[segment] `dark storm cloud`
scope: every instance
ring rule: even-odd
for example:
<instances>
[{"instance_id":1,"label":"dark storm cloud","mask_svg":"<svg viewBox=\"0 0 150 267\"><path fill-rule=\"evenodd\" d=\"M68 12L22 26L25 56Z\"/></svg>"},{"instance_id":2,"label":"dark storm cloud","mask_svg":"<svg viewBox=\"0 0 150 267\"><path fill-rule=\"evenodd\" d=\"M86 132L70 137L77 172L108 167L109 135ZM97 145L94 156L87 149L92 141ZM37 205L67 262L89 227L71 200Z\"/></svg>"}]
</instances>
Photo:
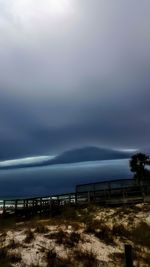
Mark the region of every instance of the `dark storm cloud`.
<instances>
[{"instance_id":1,"label":"dark storm cloud","mask_svg":"<svg viewBox=\"0 0 150 267\"><path fill-rule=\"evenodd\" d=\"M94 144L101 146L108 146L122 148L141 148L148 145L150 132L150 107L149 103L150 95L150 79L149 75L150 65L150 1L111 1L107 2L103 0L86 1L62 0L40 1L30 0L14 1L0 0L0 7L0 105L0 159L15 158L29 155L46 154L53 154L70 147Z\"/></svg>"}]
</instances>

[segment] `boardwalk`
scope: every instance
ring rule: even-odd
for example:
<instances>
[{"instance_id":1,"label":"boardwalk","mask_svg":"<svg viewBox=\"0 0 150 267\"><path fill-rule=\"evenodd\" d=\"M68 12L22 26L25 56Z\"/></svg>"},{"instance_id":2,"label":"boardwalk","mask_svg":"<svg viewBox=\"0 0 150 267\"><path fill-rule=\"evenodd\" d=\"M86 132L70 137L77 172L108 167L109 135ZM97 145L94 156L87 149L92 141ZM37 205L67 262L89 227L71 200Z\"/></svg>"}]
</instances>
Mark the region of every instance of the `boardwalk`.
<instances>
[{"instance_id":1,"label":"boardwalk","mask_svg":"<svg viewBox=\"0 0 150 267\"><path fill-rule=\"evenodd\" d=\"M5 200L1 200L0 203L1 210L1 214L5 215L6 214L15 214L19 216L30 216L36 214L46 213L59 208L70 205L87 205L91 203L95 203L103 205L117 205L131 203L135 203L147 201L150 201L150 183L145 183L140 185L136 183L136 181L132 179L126 179L124 180L116 180L104 182L86 184L82 185L76 185L76 192L59 195L41 197L21 199Z\"/></svg>"}]
</instances>

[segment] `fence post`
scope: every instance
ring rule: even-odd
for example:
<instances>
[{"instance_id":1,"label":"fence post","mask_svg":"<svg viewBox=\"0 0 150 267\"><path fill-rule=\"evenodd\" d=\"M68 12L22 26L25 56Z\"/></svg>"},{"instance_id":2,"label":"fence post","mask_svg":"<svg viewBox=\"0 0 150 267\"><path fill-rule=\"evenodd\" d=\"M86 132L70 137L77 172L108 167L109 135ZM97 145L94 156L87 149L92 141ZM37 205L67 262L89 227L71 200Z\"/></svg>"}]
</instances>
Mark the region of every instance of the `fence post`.
<instances>
[{"instance_id":1,"label":"fence post","mask_svg":"<svg viewBox=\"0 0 150 267\"><path fill-rule=\"evenodd\" d=\"M126 267L133 267L133 263L132 252L132 246L129 244L125 244L125 255Z\"/></svg>"},{"instance_id":2,"label":"fence post","mask_svg":"<svg viewBox=\"0 0 150 267\"><path fill-rule=\"evenodd\" d=\"M18 200L15 200L15 213L17 213L17 208Z\"/></svg>"},{"instance_id":3,"label":"fence post","mask_svg":"<svg viewBox=\"0 0 150 267\"><path fill-rule=\"evenodd\" d=\"M92 202L91 201L90 191L88 191L88 203Z\"/></svg>"},{"instance_id":4,"label":"fence post","mask_svg":"<svg viewBox=\"0 0 150 267\"><path fill-rule=\"evenodd\" d=\"M78 201L76 200L78 200L77 196L77 192L75 192L75 204L76 206Z\"/></svg>"},{"instance_id":5,"label":"fence post","mask_svg":"<svg viewBox=\"0 0 150 267\"><path fill-rule=\"evenodd\" d=\"M4 199L3 204L3 214L5 214L6 208L6 201Z\"/></svg>"}]
</instances>

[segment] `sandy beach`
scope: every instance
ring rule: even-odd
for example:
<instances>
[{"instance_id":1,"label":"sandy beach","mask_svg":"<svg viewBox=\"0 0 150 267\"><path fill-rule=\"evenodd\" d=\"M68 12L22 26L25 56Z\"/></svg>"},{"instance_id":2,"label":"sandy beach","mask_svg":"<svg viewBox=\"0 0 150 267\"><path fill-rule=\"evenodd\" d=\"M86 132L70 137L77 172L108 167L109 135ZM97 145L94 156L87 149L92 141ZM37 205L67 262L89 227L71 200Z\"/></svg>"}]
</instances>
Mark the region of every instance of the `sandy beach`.
<instances>
[{"instance_id":1,"label":"sandy beach","mask_svg":"<svg viewBox=\"0 0 150 267\"><path fill-rule=\"evenodd\" d=\"M115 208L91 206L83 209L67 208L60 215L52 216L45 218L33 218L29 220L16 222L9 219L9 225L6 218L1 226L0 239L1 243L0 254L0 266L7 266L22 267L37 266L41 267L56 266L79 266L83 267L90 266L124 266L124 244L132 244L134 255L134 266L148 267L150 262L150 248L149 244L150 228L150 204L137 204L133 206L124 206Z\"/></svg>"}]
</instances>

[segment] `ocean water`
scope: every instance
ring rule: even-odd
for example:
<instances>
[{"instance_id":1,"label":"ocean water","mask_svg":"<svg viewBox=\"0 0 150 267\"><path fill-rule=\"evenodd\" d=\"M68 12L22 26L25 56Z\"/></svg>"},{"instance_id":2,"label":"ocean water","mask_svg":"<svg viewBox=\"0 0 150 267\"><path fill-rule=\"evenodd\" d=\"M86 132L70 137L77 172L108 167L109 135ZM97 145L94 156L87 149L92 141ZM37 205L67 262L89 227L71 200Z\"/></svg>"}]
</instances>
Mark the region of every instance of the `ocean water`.
<instances>
[{"instance_id":1,"label":"ocean water","mask_svg":"<svg viewBox=\"0 0 150 267\"><path fill-rule=\"evenodd\" d=\"M42 196L46 195L67 193L75 191L75 186L78 184L82 184L86 183L104 181L114 179L121 179L132 178L132 174L129 169L129 159L122 159L120 160L113 160L99 161L79 163L54 165L41 167L37 167L7 170L0 170L0 199L5 198L23 197Z\"/></svg>"}]
</instances>

